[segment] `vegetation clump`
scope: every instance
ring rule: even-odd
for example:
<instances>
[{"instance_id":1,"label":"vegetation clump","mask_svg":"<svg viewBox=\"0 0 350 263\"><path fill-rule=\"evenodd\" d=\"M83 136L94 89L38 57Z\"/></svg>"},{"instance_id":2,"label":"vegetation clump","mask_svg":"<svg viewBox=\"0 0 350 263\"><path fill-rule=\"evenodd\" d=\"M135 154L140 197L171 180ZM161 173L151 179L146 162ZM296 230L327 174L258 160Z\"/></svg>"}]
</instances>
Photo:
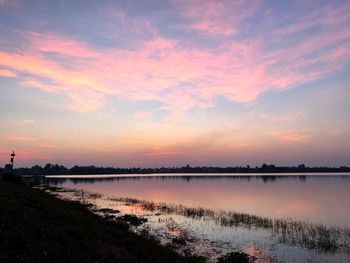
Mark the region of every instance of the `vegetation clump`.
<instances>
[{"instance_id":1,"label":"vegetation clump","mask_svg":"<svg viewBox=\"0 0 350 263\"><path fill-rule=\"evenodd\" d=\"M14 184L23 185L25 185L25 183L21 177L12 172L4 172L2 175L2 179L7 182Z\"/></svg>"},{"instance_id":2,"label":"vegetation clump","mask_svg":"<svg viewBox=\"0 0 350 263\"><path fill-rule=\"evenodd\" d=\"M251 263L255 261L255 258L243 252L239 251L235 252L232 252L222 256L218 258L218 263Z\"/></svg>"},{"instance_id":3,"label":"vegetation clump","mask_svg":"<svg viewBox=\"0 0 350 263\"><path fill-rule=\"evenodd\" d=\"M183 246L187 244L187 242L186 237L175 237L173 238L172 239L172 243L175 245L179 246Z\"/></svg>"},{"instance_id":4,"label":"vegetation clump","mask_svg":"<svg viewBox=\"0 0 350 263\"><path fill-rule=\"evenodd\" d=\"M97 210L99 211L97 212L100 212L104 214L113 214L120 213L120 211L118 210L116 210L108 208L102 208Z\"/></svg>"},{"instance_id":5,"label":"vegetation clump","mask_svg":"<svg viewBox=\"0 0 350 263\"><path fill-rule=\"evenodd\" d=\"M125 214L125 215L117 217L117 220L120 221L125 222L129 224L134 226L138 226L148 221L147 218L139 217L133 215Z\"/></svg>"}]
</instances>

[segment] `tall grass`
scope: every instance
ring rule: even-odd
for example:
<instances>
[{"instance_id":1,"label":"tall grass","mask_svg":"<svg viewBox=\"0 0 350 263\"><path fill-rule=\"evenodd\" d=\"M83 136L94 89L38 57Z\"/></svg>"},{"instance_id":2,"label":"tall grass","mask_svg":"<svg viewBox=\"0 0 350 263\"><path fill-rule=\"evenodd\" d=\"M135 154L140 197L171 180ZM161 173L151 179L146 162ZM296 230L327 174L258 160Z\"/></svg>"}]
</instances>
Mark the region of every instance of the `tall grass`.
<instances>
[{"instance_id":1,"label":"tall grass","mask_svg":"<svg viewBox=\"0 0 350 263\"><path fill-rule=\"evenodd\" d=\"M121 198L107 198L111 201L121 202L130 205L138 206L145 210L158 213L182 215L189 218L203 220L211 220L222 226L229 227L242 227L248 229L262 229L270 232L272 238L279 242L295 246L299 246L323 252L332 253L340 249L350 253L350 229L342 227L330 227L320 224L316 224L309 222L300 221L289 218L283 219L276 219L232 211L217 211L212 209L189 207L184 206L180 204L170 204L159 202L160 203L144 200L140 200L132 198L125 197ZM102 198L102 195L82 191L66 190L82 197L80 201L86 202L85 197L90 199ZM59 188L55 189L51 188L51 192L60 191L66 191Z\"/></svg>"},{"instance_id":2,"label":"tall grass","mask_svg":"<svg viewBox=\"0 0 350 263\"><path fill-rule=\"evenodd\" d=\"M275 239L279 242L295 246L296 245L324 252L334 252L341 248L350 253L350 229L341 227L328 227L324 225L294 220L290 218L284 219L272 219L265 217L231 211L216 211L211 209L186 207L180 204L172 204L160 203L130 198L113 198L112 200L126 203L132 205L137 205L146 210L168 214L175 214L184 216L189 218L207 220L212 220L223 226L230 227L242 227L250 229L263 229L271 233L271 237Z\"/></svg>"}]
</instances>

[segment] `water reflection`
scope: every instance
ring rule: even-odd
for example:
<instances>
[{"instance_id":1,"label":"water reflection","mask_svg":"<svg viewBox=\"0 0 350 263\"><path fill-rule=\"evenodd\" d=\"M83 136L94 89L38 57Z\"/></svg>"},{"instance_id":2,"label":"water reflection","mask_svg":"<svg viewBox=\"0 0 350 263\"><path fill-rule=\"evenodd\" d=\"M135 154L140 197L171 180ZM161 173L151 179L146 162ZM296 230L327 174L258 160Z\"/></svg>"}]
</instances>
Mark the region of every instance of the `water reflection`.
<instances>
[{"instance_id":1,"label":"water reflection","mask_svg":"<svg viewBox=\"0 0 350 263\"><path fill-rule=\"evenodd\" d=\"M197 174L198 175L173 175L145 176L141 175L131 176L123 176L104 178L58 178L46 179L51 184L71 188L82 189L87 191L101 193L108 196L129 197L148 200L156 202L179 203L192 207L201 207L218 210L231 210L274 218L292 218L330 225L350 226L350 208L347 203L350 198L350 177L345 175L339 176L331 175L327 176L299 174L295 176L287 175L238 175L233 176L221 175L210 176Z\"/></svg>"},{"instance_id":2,"label":"water reflection","mask_svg":"<svg viewBox=\"0 0 350 263\"><path fill-rule=\"evenodd\" d=\"M91 210L110 220L122 218L134 226L132 230L139 233L155 236L163 245L169 245L182 254L190 252L190 254L205 256L208 263L215 262L219 256L232 251L244 251L256 258L256 263L277 262L334 262L341 263L349 262L349 247L350 229L336 227L328 228L324 226L290 220L273 220L252 215L233 213L222 211L216 212L212 210L200 208L189 208L182 205L169 205L162 203L156 203L127 198L114 198L86 192L50 187L47 190L66 199L79 201L85 204L91 204ZM144 222L140 226L139 222Z\"/></svg>"}]
</instances>

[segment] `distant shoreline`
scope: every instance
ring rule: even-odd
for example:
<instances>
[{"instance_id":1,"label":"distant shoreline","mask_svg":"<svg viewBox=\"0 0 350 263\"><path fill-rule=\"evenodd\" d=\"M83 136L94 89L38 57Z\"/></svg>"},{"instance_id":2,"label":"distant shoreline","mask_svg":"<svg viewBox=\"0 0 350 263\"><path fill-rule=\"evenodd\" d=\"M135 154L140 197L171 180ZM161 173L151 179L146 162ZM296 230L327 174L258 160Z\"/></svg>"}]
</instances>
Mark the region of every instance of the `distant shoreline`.
<instances>
[{"instance_id":1,"label":"distant shoreline","mask_svg":"<svg viewBox=\"0 0 350 263\"><path fill-rule=\"evenodd\" d=\"M75 178L80 179L99 178L116 178L141 177L139 178L146 177L199 177L197 178L204 177L265 177L301 177L305 176L310 177L320 177L325 176L325 177L333 175L334 176L350 176L350 172L326 172L320 173L311 172L307 173L165 173L143 174L85 174L75 175L77 174L71 175L70 174L64 175L45 175L46 178L58 179L63 178L70 178L74 179Z\"/></svg>"},{"instance_id":2,"label":"distant shoreline","mask_svg":"<svg viewBox=\"0 0 350 263\"><path fill-rule=\"evenodd\" d=\"M305 175L303 174L335 173L339 174L344 173L350 173L350 167L345 166L337 167L308 167L303 164L296 166L276 166L272 164L268 165L264 164L261 166L252 167L248 165L247 166L227 167L211 167L213 166L205 167L192 167L188 165L181 167L144 168L136 167L132 168L98 167L90 165L91 166L74 166L71 168L66 168L65 166L57 164L52 164L48 163L43 167L36 165L29 168L17 168L13 171L20 175L108 175L149 174L244 174L242 175L261 174L273 175L280 174L296 174Z\"/></svg>"}]
</instances>

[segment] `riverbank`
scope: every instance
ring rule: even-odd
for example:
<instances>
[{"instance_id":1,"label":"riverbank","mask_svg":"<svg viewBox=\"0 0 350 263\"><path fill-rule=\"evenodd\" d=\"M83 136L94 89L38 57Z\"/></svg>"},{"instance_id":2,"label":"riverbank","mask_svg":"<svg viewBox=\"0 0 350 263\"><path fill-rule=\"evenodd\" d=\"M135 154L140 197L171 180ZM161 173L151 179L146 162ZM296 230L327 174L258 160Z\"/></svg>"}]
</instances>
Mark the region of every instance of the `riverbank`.
<instances>
[{"instance_id":1,"label":"riverbank","mask_svg":"<svg viewBox=\"0 0 350 263\"><path fill-rule=\"evenodd\" d=\"M349 177L315 177L305 180L295 177L276 178L276 181L264 181L259 178L211 177L197 177L190 180L186 177L138 177L108 179L102 178L88 178L82 176L78 179L64 178L48 180L45 190L58 198L79 201L85 204L91 204L90 210L97 214L101 209L113 212L110 217L117 220L126 214L142 219L144 223L131 227L132 231L138 233L148 233L160 240L162 244L167 244L174 248L178 253L187 255L188 250L191 254L205 257L208 262L214 263L222 256L233 251L240 251L256 258L255 262L311 262L345 262L349 262L349 226L346 219L349 215L345 200L349 199ZM295 209L279 217L275 213L280 208L288 209L289 204L295 202L310 203L314 206L310 219L300 216ZM256 213L243 213L247 208ZM326 214L316 212L321 208ZM327 221L327 215L333 218Z\"/></svg>"},{"instance_id":2,"label":"riverbank","mask_svg":"<svg viewBox=\"0 0 350 263\"><path fill-rule=\"evenodd\" d=\"M134 234L128 230L128 226L121 222L109 222L91 212L78 202L60 200L41 191L26 186L7 183L0 179L0 262L131 262L203 262L203 259L194 257L182 257L169 248L159 245L156 240Z\"/></svg>"}]
</instances>

